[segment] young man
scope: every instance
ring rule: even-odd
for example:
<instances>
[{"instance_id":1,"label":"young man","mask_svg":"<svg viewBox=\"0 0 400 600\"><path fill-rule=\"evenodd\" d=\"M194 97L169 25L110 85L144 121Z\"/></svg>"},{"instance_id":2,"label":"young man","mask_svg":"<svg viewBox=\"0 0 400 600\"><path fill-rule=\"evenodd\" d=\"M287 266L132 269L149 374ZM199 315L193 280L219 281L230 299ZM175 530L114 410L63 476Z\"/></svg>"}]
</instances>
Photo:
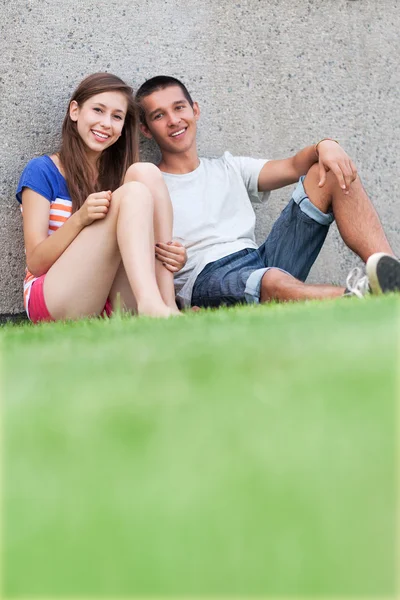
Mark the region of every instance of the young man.
<instances>
[{"instance_id":1,"label":"young man","mask_svg":"<svg viewBox=\"0 0 400 600\"><path fill-rule=\"evenodd\" d=\"M232 156L228 153L217 159L200 159L197 152L196 133L200 110L183 84L175 78L159 76L146 81L139 89L136 97L141 110L141 131L147 138L154 139L161 151L161 161L159 165L170 193L174 210L174 237L186 246L188 258L186 265L178 274L175 281L178 298L184 306L219 306L239 303L334 298L350 292L362 297L370 287L374 293L400 290L400 263L395 259L376 212L360 182L354 163L335 140L325 139L301 150L289 159L267 160ZM353 271L347 279L347 288L328 285L309 285L304 282L323 244L330 224L335 219L343 241L367 264L367 277L358 269ZM288 205L277 220L265 242L258 248L254 238L255 216L249 200L258 200L258 192L268 192L299 181ZM159 244L156 253L157 258L173 268L174 262L173 247Z\"/></svg>"}]
</instances>

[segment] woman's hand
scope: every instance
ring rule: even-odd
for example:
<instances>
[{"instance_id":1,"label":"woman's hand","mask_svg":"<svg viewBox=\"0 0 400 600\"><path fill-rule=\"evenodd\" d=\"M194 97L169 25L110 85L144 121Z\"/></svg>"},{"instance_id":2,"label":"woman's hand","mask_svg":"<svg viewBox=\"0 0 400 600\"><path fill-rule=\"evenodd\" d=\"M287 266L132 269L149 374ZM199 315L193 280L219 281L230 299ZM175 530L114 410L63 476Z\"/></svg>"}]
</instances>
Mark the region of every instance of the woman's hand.
<instances>
[{"instance_id":1,"label":"woman's hand","mask_svg":"<svg viewBox=\"0 0 400 600\"><path fill-rule=\"evenodd\" d=\"M100 220L105 218L109 209L111 198L111 191L101 191L89 195L82 206L78 211L80 223L82 227L86 227L95 221Z\"/></svg>"},{"instance_id":2,"label":"woman's hand","mask_svg":"<svg viewBox=\"0 0 400 600\"><path fill-rule=\"evenodd\" d=\"M170 271L174 273L180 271L187 262L187 257L186 248L180 243L176 241L171 241L167 243L157 243L155 249L156 258Z\"/></svg>"}]
</instances>

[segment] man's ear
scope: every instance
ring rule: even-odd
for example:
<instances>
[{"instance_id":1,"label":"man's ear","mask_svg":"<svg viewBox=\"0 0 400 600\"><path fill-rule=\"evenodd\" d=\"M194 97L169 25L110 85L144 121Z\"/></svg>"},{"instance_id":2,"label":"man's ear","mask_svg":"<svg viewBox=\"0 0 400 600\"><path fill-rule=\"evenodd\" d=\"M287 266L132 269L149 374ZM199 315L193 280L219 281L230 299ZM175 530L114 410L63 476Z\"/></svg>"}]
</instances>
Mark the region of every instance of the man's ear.
<instances>
[{"instance_id":1,"label":"man's ear","mask_svg":"<svg viewBox=\"0 0 400 600\"><path fill-rule=\"evenodd\" d=\"M145 137L149 139L152 139L153 137L150 131L146 125L142 123L140 123L139 126L140 130Z\"/></svg>"},{"instance_id":2,"label":"man's ear","mask_svg":"<svg viewBox=\"0 0 400 600\"><path fill-rule=\"evenodd\" d=\"M78 119L79 107L78 103L74 100L72 101L71 102L69 108L69 115L71 119L71 120L76 122Z\"/></svg>"},{"instance_id":3,"label":"man's ear","mask_svg":"<svg viewBox=\"0 0 400 600\"><path fill-rule=\"evenodd\" d=\"M200 116L200 108L197 102L194 102L193 105L193 109L194 115L196 120L198 120Z\"/></svg>"}]
</instances>

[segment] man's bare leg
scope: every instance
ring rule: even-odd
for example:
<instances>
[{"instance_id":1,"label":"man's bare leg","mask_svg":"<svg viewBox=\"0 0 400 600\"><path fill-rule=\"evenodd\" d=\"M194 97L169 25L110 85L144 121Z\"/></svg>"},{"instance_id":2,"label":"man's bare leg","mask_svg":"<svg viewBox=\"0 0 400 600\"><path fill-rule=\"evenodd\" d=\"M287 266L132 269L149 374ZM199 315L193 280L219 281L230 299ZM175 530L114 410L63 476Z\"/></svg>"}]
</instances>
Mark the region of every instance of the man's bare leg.
<instances>
[{"instance_id":1,"label":"man's bare leg","mask_svg":"<svg viewBox=\"0 0 400 600\"><path fill-rule=\"evenodd\" d=\"M351 185L347 195L340 187L335 175L331 171L327 173L327 179L323 188L319 187L319 167L317 163L309 169L304 181L304 188L311 202L324 213L333 212L340 235L347 246L365 262L373 253L382 252L393 255L393 252L385 234L377 213L372 203L368 197L358 176Z\"/></svg>"},{"instance_id":2,"label":"man's bare leg","mask_svg":"<svg viewBox=\"0 0 400 600\"><path fill-rule=\"evenodd\" d=\"M300 301L316 299L319 300L339 297L343 295L345 288L339 286L306 284L286 273L276 268L271 268L266 272L262 278L260 300L263 303L273 300L280 301Z\"/></svg>"},{"instance_id":3,"label":"man's bare leg","mask_svg":"<svg viewBox=\"0 0 400 600\"><path fill-rule=\"evenodd\" d=\"M378 252L394 255L383 229L377 213L366 193L358 177L351 185L349 191L346 195L341 188L333 172L328 172L326 182L323 187L319 187L319 167L316 163L309 170L304 181L304 188L311 202L324 213L333 212L340 235L347 246L366 262L371 255ZM261 291L261 302L267 302L272 300L285 301L334 298L342 296L346 288L328 285L314 285L306 284L277 269L270 269L265 274L262 280Z\"/></svg>"}]
</instances>

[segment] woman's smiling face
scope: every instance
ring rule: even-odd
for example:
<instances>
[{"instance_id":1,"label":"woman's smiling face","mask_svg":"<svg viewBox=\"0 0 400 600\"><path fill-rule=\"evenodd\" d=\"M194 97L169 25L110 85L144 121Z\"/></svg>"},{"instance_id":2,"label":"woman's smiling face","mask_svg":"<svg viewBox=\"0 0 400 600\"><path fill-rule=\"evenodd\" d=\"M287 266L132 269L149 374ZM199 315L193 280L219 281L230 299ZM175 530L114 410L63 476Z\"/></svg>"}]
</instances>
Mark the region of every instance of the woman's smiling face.
<instances>
[{"instance_id":1,"label":"woman's smiling face","mask_svg":"<svg viewBox=\"0 0 400 600\"><path fill-rule=\"evenodd\" d=\"M76 101L72 101L70 105L70 118L77 123L77 130L87 149L88 154L99 154L104 150L116 142L120 136L124 125L128 104L127 98L123 93L115 91L111 91L94 95L79 106Z\"/></svg>"}]
</instances>

